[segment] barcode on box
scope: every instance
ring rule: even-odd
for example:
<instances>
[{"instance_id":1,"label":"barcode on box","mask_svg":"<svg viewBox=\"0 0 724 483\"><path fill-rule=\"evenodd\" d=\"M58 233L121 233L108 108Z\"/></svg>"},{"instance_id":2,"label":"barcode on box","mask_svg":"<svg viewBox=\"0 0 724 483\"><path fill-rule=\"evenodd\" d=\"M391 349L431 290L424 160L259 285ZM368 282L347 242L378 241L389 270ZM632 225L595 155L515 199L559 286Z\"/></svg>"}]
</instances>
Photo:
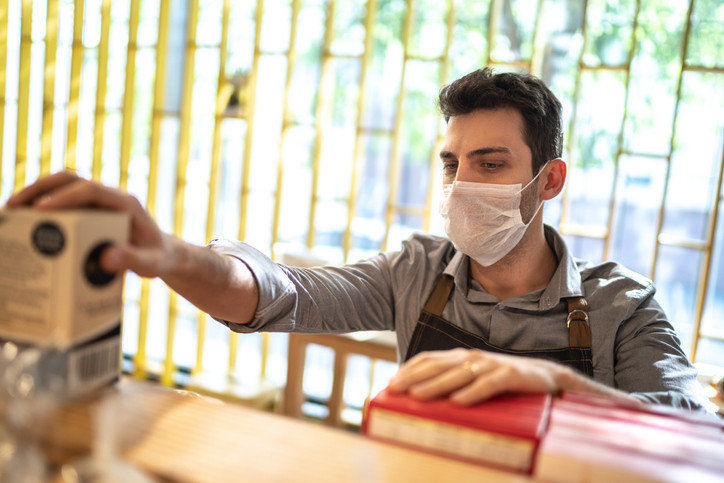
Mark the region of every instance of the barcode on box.
<instances>
[{"instance_id":1,"label":"barcode on box","mask_svg":"<svg viewBox=\"0 0 724 483\"><path fill-rule=\"evenodd\" d=\"M118 375L120 366L120 338L115 337L109 340L105 340L79 349L70 354L69 361L69 387L72 392L109 381Z\"/></svg>"}]
</instances>

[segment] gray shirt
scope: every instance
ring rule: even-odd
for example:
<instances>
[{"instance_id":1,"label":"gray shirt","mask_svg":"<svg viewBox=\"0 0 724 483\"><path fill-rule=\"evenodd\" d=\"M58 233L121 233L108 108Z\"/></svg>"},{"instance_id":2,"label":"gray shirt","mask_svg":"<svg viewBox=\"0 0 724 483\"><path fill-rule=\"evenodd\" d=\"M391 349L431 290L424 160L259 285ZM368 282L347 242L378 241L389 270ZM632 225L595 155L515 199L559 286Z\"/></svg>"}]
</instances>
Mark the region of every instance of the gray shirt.
<instances>
[{"instance_id":1,"label":"gray shirt","mask_svg":"<svg viewBox=\"0 0 724 483\"><path fill-rule=\"evenodd\" d=\"M695 409L705 406L706 400L696 378L696 371L683 352L679 339L654 296L655 289L651 281L613 262L599 264L573 259L561 235L547 225L544 233L558 260L558 267L547 286L540 290L504 300L490 294L468 274L469 258L455 249L449 239L417 233L404 242L400 251L381 254L355 264L338 267L294 268L278 264L250 246L240 242L214 240L210 246L221 253L239 258L249 266L259 285L259 302L254 319L247 326L220 320L234 331L245 333L259 331L315 333L341 333L365 330L396 330L399 357L405 354L422 308L441 272L454 276L455 288L442 314L444 318L464 329L488 338L491 344L516 350L559 348L568 346L566 297L584 296L588 302L592 341L594 380L627 392L645 401Z\"/></svg>"}]
</instances>

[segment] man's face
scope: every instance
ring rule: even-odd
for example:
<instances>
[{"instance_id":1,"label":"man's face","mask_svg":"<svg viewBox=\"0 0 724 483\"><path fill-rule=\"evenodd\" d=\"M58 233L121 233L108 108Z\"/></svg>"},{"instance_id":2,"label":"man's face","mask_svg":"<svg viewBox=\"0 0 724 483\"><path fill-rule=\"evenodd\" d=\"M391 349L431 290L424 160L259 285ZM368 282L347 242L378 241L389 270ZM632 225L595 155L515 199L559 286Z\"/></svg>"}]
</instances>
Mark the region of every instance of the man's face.
<instances>
[{"instance_id":1,"label":"man's face","mask_svg":"<svg viewBox=\"0 0 724 483\"><path fill-rule=\"evenodd\" d=\"M524 120L518 110L506 107L493 110L481 109L468 114L452 117L449 121L440 157L443 165L443 182L446 184L458 181L503 184L513 184L520 183L524 186L533 178L532 165L532 154L523 137Z\"/></svg>"}]
</instances>

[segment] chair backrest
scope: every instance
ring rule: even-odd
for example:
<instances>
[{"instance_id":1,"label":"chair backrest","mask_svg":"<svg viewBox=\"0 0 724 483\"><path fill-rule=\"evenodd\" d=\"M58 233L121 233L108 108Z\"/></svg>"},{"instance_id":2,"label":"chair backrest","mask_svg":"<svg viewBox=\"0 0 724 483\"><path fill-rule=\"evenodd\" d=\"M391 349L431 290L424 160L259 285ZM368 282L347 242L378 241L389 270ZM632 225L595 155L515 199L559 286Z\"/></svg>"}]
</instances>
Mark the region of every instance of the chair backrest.
<instances>
[{"instance_id":1,"label":"chair backrest","mask_svg":"<svg viewBox=\"0 0 724 483\"><path fill-rule=\"evenodd\" d=\"M303 388L303 380L306 356L306 349L309 343L331 348L334 352L334 369L332 389L328 405L329 411L326 423L332 426L342 426L341 414L344 407L343 395L346 375L347 359L350 354L362 355L372 359L372 364L379 359L397 363L397 349L396 340L393 332L380 332L376 333L359 333L352 335L311 334L290 334L288 349L287 379L284 394L283 410L285 414L295 417L302 417L301 407L305 399ZM364 338L354 337L361 334L370 335Z\"/></svg>"}]
</instances>

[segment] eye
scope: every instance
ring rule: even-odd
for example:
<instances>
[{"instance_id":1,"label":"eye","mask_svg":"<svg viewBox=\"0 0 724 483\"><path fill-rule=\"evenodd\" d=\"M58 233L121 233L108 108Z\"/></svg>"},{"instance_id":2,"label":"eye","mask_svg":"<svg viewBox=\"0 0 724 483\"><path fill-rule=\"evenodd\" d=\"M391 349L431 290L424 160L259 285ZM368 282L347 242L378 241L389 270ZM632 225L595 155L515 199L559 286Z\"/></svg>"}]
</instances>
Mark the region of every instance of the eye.
<instances>
[{"instance_id":1,"label":"eye","mask_svg":"<svg viewBox=\"0 0 724 483\"><path fill-rule=\"evenodd\" d=\"M483 162L482 165L483 168L489 170L494 170L500 167L501 165L501 163L493 162Z\"/></svg>"},{"instance_id":2,"label":"eye","mask_svg":"<svg viewBox=\"0 0 724 483\"><path fill-rule=\"evenodd\" d=\"M447 172L455 171L458 167L458 163L456 162L447 162L443 163L443 170Z\"/></svg>"}]
</instances>

